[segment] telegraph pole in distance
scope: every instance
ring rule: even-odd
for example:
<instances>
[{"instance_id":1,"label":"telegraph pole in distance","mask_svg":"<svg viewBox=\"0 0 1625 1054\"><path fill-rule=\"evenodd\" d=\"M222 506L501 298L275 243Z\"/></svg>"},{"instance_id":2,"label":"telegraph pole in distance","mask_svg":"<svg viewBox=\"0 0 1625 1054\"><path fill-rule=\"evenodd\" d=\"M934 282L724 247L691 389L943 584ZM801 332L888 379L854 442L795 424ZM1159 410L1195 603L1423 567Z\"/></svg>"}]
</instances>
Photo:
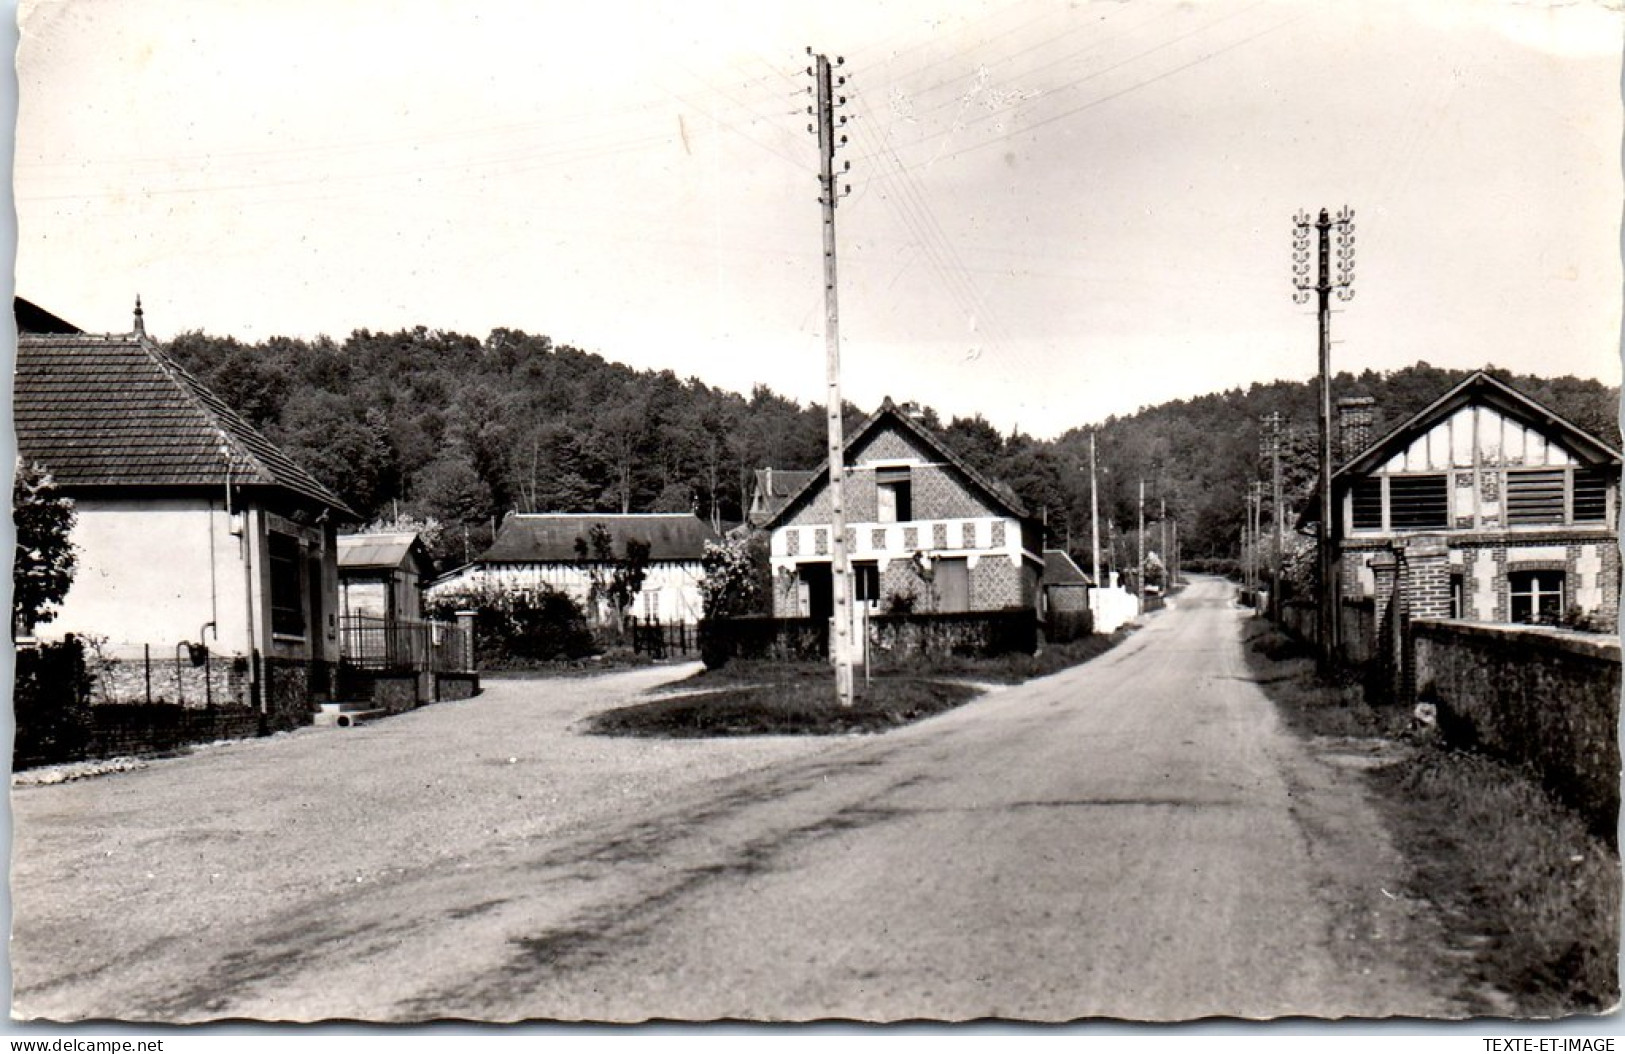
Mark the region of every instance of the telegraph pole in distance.
<instances>
[{"instance_id":1,"label":"telegraph pole in distance","mask_svg":"<svg viewBox=\"0 0 1625 1054\"><path fill-rule=\"evenodd\" d=\"M1137 564L1135 573L1136 588L1139 598L1140 611L1144 611L1145 585L1144 579L1145 557L1145 517L1144 513L1145 491L1145 482L1143 477L1139 478L1138 503Z\"/></svg>"},{"instance_id":2,"label":"telegraph pole in distance","mask_svg":"<svg viewBox=\"0 0 1625 1054\"><path fill-rule=\"evenodd\" d=\"M1282 481L1281 469L1282 418L1280 412L1272 412L1264 418L1269 430L1269 451L1271 456L1273 531L1271 611L1276 621L1280 621L1281 615L1284 533Z\"/></svg>"},{"instance_id":3,"label":"telegraph pole in distance","mask_svg":"<svg viewBox=\"0 0 1625 1054\"><path fill-rule=\"evenodd\" d=\"M837 702L841 707L853 706L853 609L844 507L844 445L840 383L835 214L838 196L834 168L834 151L846 142L846 136L836 136L835 108L845 102L845 96L835 96L834 88L845 83L845 77L834 78L828 57L817 53L814 66L808 70L816 82L816 131L820 152L820 175L826 315L826 413L828 434L834 636L833 645ZM838 123L844 125L847 117L841 116ZM837 56L836 66L845 62Z\"/></svg>"},{"instance_id":4,"label":"telegraph pole in distance","mask_svg":"<svg viewBox=\"0 0 1625 1054\"><path fill-rule=\"evenodd\" d=\"M1304 210L1294 216L1293 264L1294 302L1306 304L1313 293L1318 301L1320 408L1320 504L1317 554L1319 599L1317 607L1321 667L1330 666L1337 646L1337 616L1335 590L1333 541L1331 384L1329 315L1331 294L1335 292L1341 301L1352 300L1355 252L1352 209L1345 205L1334 220L1324 207L1314 219ZM1317 235L1315 279L1311 280L1311 240ZM1337 242L1335 273L1332 262L1331 243L1334 228Z\"/></svg>"},{"instance_id":5,"label":"telegraph pole in distance","mask_svg":"<svg viewBox=\"0 0 1625 1054\"><path fill-rule=\"evenodd\" d=\"M1097 469L1096 462L1096 440L1094 431L1090 432L1090 482L1092 568L1096 589L1102 585L1101 572L1100 536L1099 529Z\"/></svg>"}]
</instances>

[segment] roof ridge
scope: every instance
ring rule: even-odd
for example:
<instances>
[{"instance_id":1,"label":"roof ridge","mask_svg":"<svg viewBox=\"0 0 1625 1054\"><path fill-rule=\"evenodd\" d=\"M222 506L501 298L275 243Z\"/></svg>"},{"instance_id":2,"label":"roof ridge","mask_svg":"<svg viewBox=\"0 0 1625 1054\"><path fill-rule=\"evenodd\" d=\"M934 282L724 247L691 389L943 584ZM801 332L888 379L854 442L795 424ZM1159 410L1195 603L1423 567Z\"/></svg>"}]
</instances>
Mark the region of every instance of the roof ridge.
<instances>
[{"instance_id":1,"label":"roof ridge","mask_svg":"<svg viewBox=\"0 0 1625 1054\"><path fill-rule=\"evenodd\" d=\"M226 448L228 473L236 470L236 459L240 455L256 473L274 479L276 474L266 463L221 423L217 412L209 406L202 393L206 388L201 381L167 355L151 338L142 335L122 338L128 340L133 339L138 346L149 355L190 404L200 413L219 436ZM239 418L238 423L251 428L246 421Z\"/></svg>"},{"instance_id":2,"label":"roof ridge","mask_svg":"<svg viewBox=\"0 0 1625 1054\"><path fill-rule=\"evenodd\" d=\"M841 452L844 465L846 457L859 442L888 415L929 446L941 453L952 467L1021 519L1031 515L1025 504L1009 485L982 472L970 463L946 440L899 408L888 395L879 408L858 425L843 441ZM803 484L790 494L784 504L762 526L768 530L775 526L806 497L813 493L821 481L828 481L830 464L828 456Z\"/></svg>"}]
</instances>

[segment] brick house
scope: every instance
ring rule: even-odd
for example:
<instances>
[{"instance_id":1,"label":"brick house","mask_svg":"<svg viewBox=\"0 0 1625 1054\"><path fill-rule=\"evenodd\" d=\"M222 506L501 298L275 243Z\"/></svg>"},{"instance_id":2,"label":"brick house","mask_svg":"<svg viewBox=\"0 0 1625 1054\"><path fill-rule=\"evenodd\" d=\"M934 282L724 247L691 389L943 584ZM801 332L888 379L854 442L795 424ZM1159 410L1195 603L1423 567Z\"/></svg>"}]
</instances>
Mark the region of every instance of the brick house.
<instances>
[{"instance_id":1,"label":"brick house","mask_svg":"<svg viewBox=\"0 0 1625 1054\"><path fill-rule=\"evenodd\" d=\"M977 470L888 398L877 412L859 426L845 445L844 509L855 599L877 613L903 609L947 613L1040 609L1043 567L1042 530L1010 489ZM813 474L764 525L771 535L770 561L774 574L774 616L826 618L834 614L828 466Z\"/></svg>"},{"instance_id":2,"label":"brick house","mask_svg":"<svg viewBox=\"0 0 1625 1054\"><path fill-rule=\"evenodd\" d=\"M490 548L468 565L438 579L426 590L430 598L450 598L483 591L535 592L547 587L570 595L587 608L591 568L580 559L576 543L599 524L608 530L615 557L624 556L627 541L635 538L651 546L645 582L626 613L641 619L673 623L698 623L703 611L700 583L704 574L701 561L706 543L719 540L715 531L692 513L654 514L551 513L547 514L510 514L502 523ZM607 610L595 614L607 619Z\"/></svg>"},{"instance_id":3,"label":"brick house","mask_svg":"<svg viewBox=\"0 0 1625 1054\"><path fill-rule=\"evenodd\" d=\"M760 528L778 512L790 498L804 486L815 473L807 470L786 470L768 467L755 470L752 494L747 514L747 523L753 528Z\"/></svg>"},{"instance_id":4,"label":"brick house","mask_svg":"<svg viewBox=\"0 0 1625 1054\"><path fill-rule=\"evenodd\" d=\"M55 618L38 628L42 640L73 634L99 641L103 654L150 690L152 657L181 670L182 645L206 646L203 671L157 684L167 697L256 707L276 726L301 724L329 693L338 652L337 525L357 518L341 500L166 355L146 334L138 300L132 334L88 335L19 300L14 412L20 458L43 465L76 506L77 572Z\"/></svg>"},{"instance_id":5,"label":"brick house","mask_svg":"<svg viewBox=\"0 0 1625 1054\"><path fill-rule=\"evenodd\" d=\"M1413 617L1451 617L1498 623L1579 623L1610 630L1617 626L1620 574L1617 532L1621 453L1506 384L1480 370L1379 439L1373 436L1377 410L1368 397L1339 401L1344 465L1332 475L1337 594L1344 600L1371 598L1379 610L1372 630Z\"/></svg>"}]
</instances>

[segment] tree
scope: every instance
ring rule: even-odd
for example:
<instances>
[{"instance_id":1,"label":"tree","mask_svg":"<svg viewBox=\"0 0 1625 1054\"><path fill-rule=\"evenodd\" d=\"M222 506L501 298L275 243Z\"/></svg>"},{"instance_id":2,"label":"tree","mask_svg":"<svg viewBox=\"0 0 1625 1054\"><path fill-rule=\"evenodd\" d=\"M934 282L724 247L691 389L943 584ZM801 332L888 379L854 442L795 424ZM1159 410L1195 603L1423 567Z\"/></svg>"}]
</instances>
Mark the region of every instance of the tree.
<instances>
[{"instance_id":1,"label":"tree","mask_svg":"<svg viewBox=\"0 0 1625 1054\"><path fill-rule=\"evenodd\" d=\"M588 603L595 617L602 619L602 607L607 603L613 615L613 625L618 635L623 630L627 611L640 591L646 578L651 550L649 542L633 538L626 539L623 557L617 558L614 553L613 537L607 526L601 523L590 526L587 536L576 538L575 546L578 559L589 579Z\"/></svg>"},{"instance_id":2,"label":"tree","mask_svg":"<svg viewBox=\"0 0 1625 1054\"><path fill-rule=\"evenodd\" d=\"M53 479L41 465L19 461L14 479L13 517L17 533L13 576L13 631L29 632L36 625L50 621L56 614L54 609L70 589L76 568L76 555L70 536L77 519L73 501L58 492Z\"/></svg>"}]
</instances>

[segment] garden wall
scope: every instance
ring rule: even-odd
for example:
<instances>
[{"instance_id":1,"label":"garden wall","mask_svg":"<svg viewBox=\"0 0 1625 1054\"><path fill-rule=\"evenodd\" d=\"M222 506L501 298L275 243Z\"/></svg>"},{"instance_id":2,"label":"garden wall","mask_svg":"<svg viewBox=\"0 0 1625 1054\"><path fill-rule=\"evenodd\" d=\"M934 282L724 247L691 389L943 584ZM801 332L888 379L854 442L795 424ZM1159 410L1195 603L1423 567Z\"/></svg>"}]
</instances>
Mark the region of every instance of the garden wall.
<instances>
[{"instance_id":1,"label":"garden wall","mask_svg":"<svg viewBox=\"0 0 1625 1054\"><path fill-rule=\"evenodd\" d=\"M1552 792L1583 813L1595 829L1613 837L1619 808L1620 758L1617 736L1621 682L1621 650L1617 639L1539 627L1494 625L1419 618L1410 623L1418 700L1436 703L1441 734L1454 745L1472 747L1533 768Z\"/></svg>"},{"instance_id":2,"label":"garden wall","mask_svg":"<svg viewBox=\"0 0 1625 1054\"><path fill-rule=\"evenodd\" d=\"M92 721L89 746L84 755L91 758L169 752L189 744L255 737L261 733L261 713L246 707L195 708L165 703L96 705L90 709Z\"/></svg>"},{"instance_id":3,"label":"garden wall","mask_svg":"<svg viewBox=\"0 0 1625 1054\"><path fill-rule=\"evenodd\" d=\"M872 668L879 670L923 660L952 656L971 657L989 657L1017 652L1031 654L1037 650L1039 622L1036 612L1029 608L992 612L934 613L900 615L875 615L869 621L869 659Z\"/></svg>"}]
</instances>

